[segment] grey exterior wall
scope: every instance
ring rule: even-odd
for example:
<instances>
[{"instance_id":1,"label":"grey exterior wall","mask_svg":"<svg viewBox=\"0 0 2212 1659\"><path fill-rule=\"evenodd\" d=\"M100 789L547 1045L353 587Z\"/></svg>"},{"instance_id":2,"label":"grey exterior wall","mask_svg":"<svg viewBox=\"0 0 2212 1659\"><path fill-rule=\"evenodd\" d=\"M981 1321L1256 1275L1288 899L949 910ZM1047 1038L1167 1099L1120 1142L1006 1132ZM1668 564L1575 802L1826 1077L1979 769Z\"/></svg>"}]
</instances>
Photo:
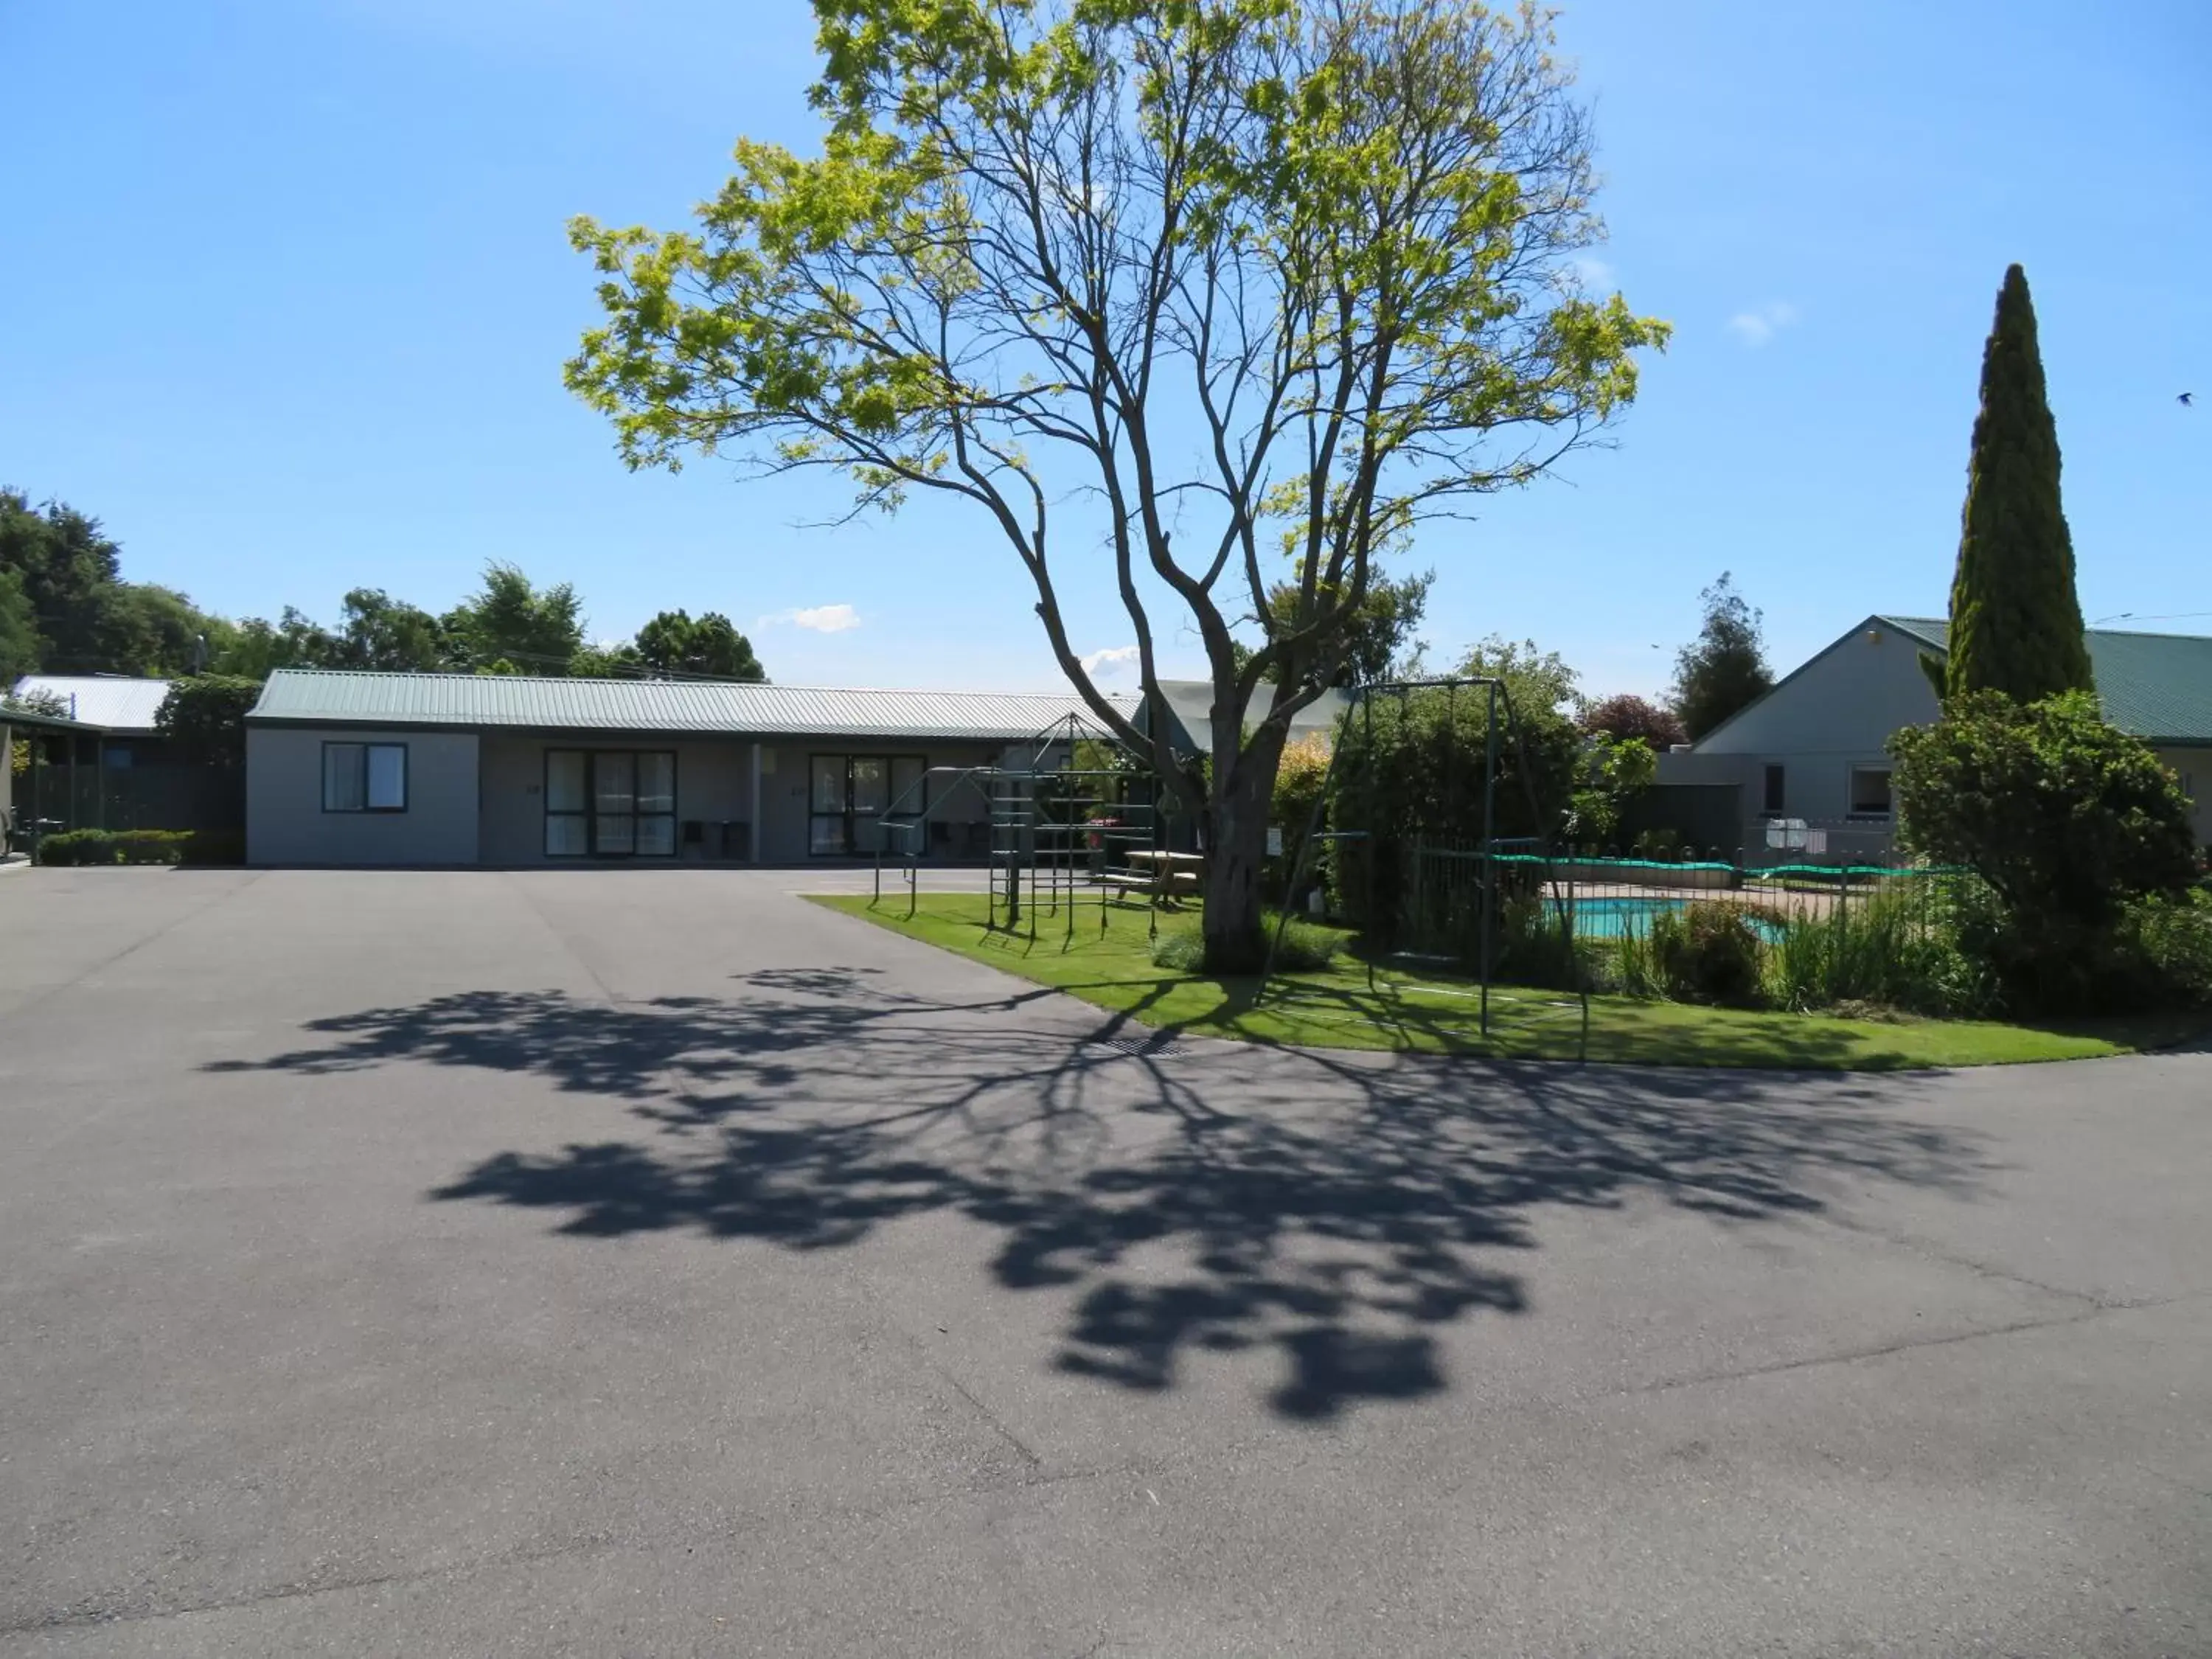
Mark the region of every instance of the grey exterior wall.
<instances>
[{"instance_id":1,"label":"grey exterior wall","mask_svg":"<svg viewBox=\"0 0 2212 1659\"><path fill-rule=\"evenodd\" d=\"M808 757L814 750L811 744L783 743L763 744L762 769L762 811L759 833L762 860L772 863L799 863L807 860ZM818 752L851 752L831 748L826 739ZM891 752L910 752L892 745L884 746Z\"/></svg>"},{"instance_id":2,"label":"grey exterior wall","mask_svg":"<svg viewBox=\"0 0 2212 1659\"><path fill-rule=\"evenodd\" d=\"M1805 665L1762 700L1700 740L1691 750L1660 756L1657 778L1662 783L1735 783L1745 802L1744 859L1755 863L1783 856L1765 848L1765 768L1771 763L1784 767L1784 814L1828 831L1828 856L1887 856L1894 842L1891 822L1850 816L1850 779L1855 767L1887 767L1887 741L1899 728L1932 722L1940 714L1936 697L1919 663L1921 642L1876 622L1869 622ZM2156 750L2162 762L2182 777L2192 797L2198 840L2212 842L2212 748L2166 747Z\"/></svg>"},{"instance_id":3,"label":"grey exterior wall","mask_svg":"<svg viewBox=\"0 0 2212 1659\"><path fill-rule=\"evenodd\" d=\"M1765 698L1703 738L1691 750L1660 756L1658 779L1668 783L1733 783L1740 785L1745 816L1742 856L1747 862L1773 862L1789 856L1766 846L1765 767L1778 763L1785 769L1783 814L1826 831L1828 859L1887 857L1894 842L1891 820L1850 814L1850 776L1855 769L1890 767L1886 744L1897 729L1934 720L1939 712L1936 696L1918 659L1924 647L1917 639L1871 621L1806 664Z\"/></svg>"},{"instance_id":4,"label":"grey exterior wall","mask_svg":"<svg viewBox=\"0 0 2212 1659\"><path fill-rule=\"evenodd\" d=\"M2212 747L2161 747L2156 750L2161 762L2179 776L2193 803L2196 835L2200 843L2212 843Z\"/></svg>"},{"instance_id":5,"label":"grey exterior wall","mask_svg":"<svg viewBox=\"0 0 2212 1659\"><path fill-rule=\"evenodd\" d=\"M684 821L747 823L758 862L788 865L809 863L811 762L817 754L918 757L927 769L1032 764L1026 744L1009 761L1006 744L838 738L764 741L758 745L759 788L755 799L755 741L744 736L694 738L599 732L544 735L254 726L247 729L247 860L256 865L445 865L532 866L578 862L544 858L544 757L549 748L673 750L677 757L678 857L640 864L718 862L714 829L703 846L686 846L680 837ZM321 810L322 744L326 741L404 742L410 749L410 810L399 814L325 814ZM931 778L924 819L947 826L947 836L928 842L933 856L959 860L976 844L966 827L988 825L992 811L986 785L947 775Z\"/></svg>"},{"instance_id":6,"label":"grey exterior wall","mask_svg":"<svg viewBox=\"0 0 2212 1659\"><path fill-rule=\"evenodd\" d=\"M1940 713L1936 696L1918 661L1923 647L1911 637L1872 623L1812 659L1768 696L1707 735L1694 746L1698 755L1744 755L1775 759L1828 756L1848 761L1881 761L1888 736L1903 726L1931 723ZM1792 803L1792 814L1810 817L1812 811L1799 811ZM1831 792L1840 801L1841 782Z\"/></svg>"},{"instance_id":7,"label":"grey exterior wall","mask_svg":"<svg viewBox=\"0 0 2212 1659\"><path fill-rule=\"evenodd\" d=\"M251 726L247 731L246 855L251 865L382 866L470 866L478 859L478 739L473 732ZM322 811L322 750L325 741L398 743L408 749L407 809L397 813L327 813Z\"/></svg>"}]
</instances>

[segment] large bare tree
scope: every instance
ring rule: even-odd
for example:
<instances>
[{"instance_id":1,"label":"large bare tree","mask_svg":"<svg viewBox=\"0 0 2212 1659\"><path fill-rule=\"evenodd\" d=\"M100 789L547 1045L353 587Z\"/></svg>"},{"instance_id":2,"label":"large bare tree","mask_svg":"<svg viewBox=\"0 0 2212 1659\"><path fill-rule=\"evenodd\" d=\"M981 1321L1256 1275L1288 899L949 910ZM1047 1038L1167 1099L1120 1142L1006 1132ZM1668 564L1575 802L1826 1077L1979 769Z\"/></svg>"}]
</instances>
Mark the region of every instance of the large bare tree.
<instances>
[{"instance_id":1,"label":"large bare tree","mask_svg":"<svg viewBox=\"0 0 2212 1659\"><path fill-rule=\"evenodd\" d=\"M607 318L568 367L570 387L613 417L629 464L678 466L689 453L726 454L759 471L832 467L853 480L854 511L893 507L915 489L963 497L995 525L1028 577L1056 659L1101 721L1152 757L1209 834L1203 929L1213 971L1248 970L1263 948L1257 885L1271 792L1290 717L1336 678L1380 560L1428 520L1541 474L1633 398L1636 349L1663 343L1665 325L1586 290L1572 256L1597 240L1589 134L1544 14L1437 0L815 0L825 70L811 96L826 125L819 157L740 141L735 174L684 232L573 225L573 241L596 260ZM1155 710L1160 640L1194 628L1212 670L1213 767L1203 785L1171 763L1164 720L1141 732L1098 688L1072 644L1059 593L1068 568L1109 560ZM1287 579L1296 603L1269 602Z\"/></svg>"}]
</instances>

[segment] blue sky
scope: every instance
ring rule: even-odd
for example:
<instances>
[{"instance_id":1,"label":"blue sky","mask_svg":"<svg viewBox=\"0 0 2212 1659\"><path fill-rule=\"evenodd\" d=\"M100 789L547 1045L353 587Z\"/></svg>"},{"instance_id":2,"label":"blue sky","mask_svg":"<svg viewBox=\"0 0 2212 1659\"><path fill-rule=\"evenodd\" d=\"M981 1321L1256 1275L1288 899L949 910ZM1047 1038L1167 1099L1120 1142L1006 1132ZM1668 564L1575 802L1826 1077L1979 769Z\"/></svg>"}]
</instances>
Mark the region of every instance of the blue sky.
<instances>
[{"instance_id":1,"label":"blue sky","mask_svg":"<svg viewBox=\"0 0 2212 1659\"><path fill-rule=\"evenodd\" d=\"M495 557L580 587L598 637L625 635L662 605L722 610L750 630L773 676L791 682L1039 687L1056 678L1017 573L988 527L948 504L836 530L805 528L839 504L827 481L739 485L710 463L676 477L623 471L603 422L562 390L559 367L593 313L590 274L563 240L570 213L670 227L719 184L738 134L808 146L811 22L802 0L206 0L195 4L1 5L0 480L97 513L125 544L126 569L229 614L332 613L343 590L367 584L442 609ZM2087 616L2212 612L2212 7L2170 0L2104 9L2036 3L1799 6L1570 0L1559 27L1597 111L1609 280L1678 330L1612 449L1424 539L1416 560L1438 570L1427 633L1438 657L1495 631L1563 650L1594 692L1657 690L1696 620L1698 589L1724 568L1765 612L1771 653L1786 669L1872 609L1940 613L1951 568L1980 347L2004 264L2024 262L2037 299ZM1069 607L1084 650L1124 645L1129 628L1098 591ZM1195 672L1200 653L1170 639L1170 667ZM2142 625L2212 632L2203 615Z\"/></svg>"}]
</instances>

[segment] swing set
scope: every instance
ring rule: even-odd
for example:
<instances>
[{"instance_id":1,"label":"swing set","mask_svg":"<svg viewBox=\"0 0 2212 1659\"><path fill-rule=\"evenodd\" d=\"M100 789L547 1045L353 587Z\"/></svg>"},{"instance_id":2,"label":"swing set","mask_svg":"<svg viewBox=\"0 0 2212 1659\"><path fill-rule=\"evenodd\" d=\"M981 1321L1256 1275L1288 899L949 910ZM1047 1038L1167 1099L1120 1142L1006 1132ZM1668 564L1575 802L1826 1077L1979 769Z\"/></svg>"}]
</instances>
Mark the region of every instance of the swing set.
<instances>
[{"instance_id":1,"label":"swing set","mask_svg":"<svg viewBox=\"0 0 2212 1659\"><path fill-rule=\"evenodd\" d=\"M1478 939L1474 963L1480 1035L1491 1036L1502 872L1509 861L1520 872L1540 865L1540 881L1561 938L1572 955L1573 902L1570 881L1559 880L1547 836L1499 837L1497 799L1501 739L1510 740L1529 823L1539 830L1549 823L1529 766L1523 729L1507 684L1492 675L1382 681L1354 687L1324 779L1293 860L1255 1001L1265 1001L1294 902L1302 890L1316 848L1358 846L1364 852L1367 948L1364 952L1370 991L1378 992L1376 960L1417 966L1468 965L1458 957L1394 949L1408 914L1419 924L1439 910L1448 915L1462 895L1472 870ZM1324 826L1329 803L1334 797L1346 746L1342 739L1354 717L1361 722L1360 761L1371 783L1376 768L1374 707L1377 697L1395 698L1402 730L1408 723L1414 696L1440 694L1444 697L1444 782L1441 823L1416 823L1404 840L1405 825ZM1472 848L1454 843L1469 817L1459 761L1458 703L1462 691L1483 696L1485 720L1479 842ZM1380 880L1386 855L1395 854L1411 867L1411 884L1401 883L1401 901L1385 918ZM1574 979L1581 1022L1580 1053L1587 1058L1589 1018L1588 981L1577 963ZM1371 812L1375 798L1370 788L1361 803ZM1442 893L1430 893L1431 882L1441 883Z\"/></svg>"}]
</instances>

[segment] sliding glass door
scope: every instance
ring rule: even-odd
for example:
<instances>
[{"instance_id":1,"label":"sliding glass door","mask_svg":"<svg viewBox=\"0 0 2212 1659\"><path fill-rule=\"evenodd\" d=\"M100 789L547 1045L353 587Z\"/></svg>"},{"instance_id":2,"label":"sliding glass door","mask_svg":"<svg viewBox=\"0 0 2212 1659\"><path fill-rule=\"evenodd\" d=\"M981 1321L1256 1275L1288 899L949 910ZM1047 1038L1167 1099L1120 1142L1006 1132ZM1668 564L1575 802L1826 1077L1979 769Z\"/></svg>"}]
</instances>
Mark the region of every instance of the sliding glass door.
<instances>
[{"instance_id":1,"label":"sliding glass door","mask_svg":"<svg viewBox=\"0 0 2212 1659\"><path fill-rule=\"evenodd\" d=\"M624 751L602 751L591 755L592 813L590 840L592 855L600 858L632 856L635 850L635 755Z\"/></svg>"},{"instance_id":2,"label":"sliding glass door","mask_svg":"<svg viewBox=\"0 0 2212 1659\"><path fill-rule=\"evenodd\" d=\"M887 814L919 822L926 807L926 757L915 756L817 754L810 758L809 805L809 852L814 856L844 856L876 852L879 844L878 825Z\"/></svg>"},{"instance_id":3,"label":"sliding glass door","mask_svg":"<svg viewBox=\"0 0 2212 1659\"><path fill-rule=\"evenodd\" d=\"M673 751L640 751L635 757L635 831L633 851L639 857L673 857L677 852L675 757Z\"/></svg>"},{"instance_id":4,"label":"sliding glass door","mask_svg":"<svg viewBox=\"0 0 2212 1659\"><path fill-rule=\"evenodd\" d=\"M545 758L545 854L550 858L591 858L672 857L675 853L675 757L672 751L547 750Z\"/></svg>"}]
</instances>

